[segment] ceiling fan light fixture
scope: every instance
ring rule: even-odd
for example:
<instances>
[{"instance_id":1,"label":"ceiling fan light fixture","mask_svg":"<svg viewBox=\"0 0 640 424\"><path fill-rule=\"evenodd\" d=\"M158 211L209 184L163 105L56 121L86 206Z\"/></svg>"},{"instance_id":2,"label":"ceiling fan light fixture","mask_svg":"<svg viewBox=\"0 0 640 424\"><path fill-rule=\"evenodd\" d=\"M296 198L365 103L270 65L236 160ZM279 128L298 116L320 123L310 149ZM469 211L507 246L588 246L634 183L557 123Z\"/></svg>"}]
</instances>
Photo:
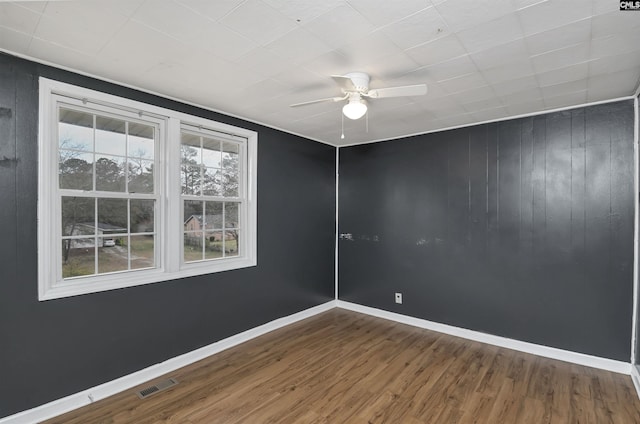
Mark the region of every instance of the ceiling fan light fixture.
<instances>
[{"instance_id":1,"label":"ceiling fan light fixture","mask_svg":"<svg viewBox=\"0 0 640 424\"><path fill-rule=\"evenodd\" d=\"M354 120L360 119L367 112L367 108L366 104L362 102L360 98L350 99L348 103L344 106L342 110L344 115L348 118Z\"/></svg>"}]
</instances>

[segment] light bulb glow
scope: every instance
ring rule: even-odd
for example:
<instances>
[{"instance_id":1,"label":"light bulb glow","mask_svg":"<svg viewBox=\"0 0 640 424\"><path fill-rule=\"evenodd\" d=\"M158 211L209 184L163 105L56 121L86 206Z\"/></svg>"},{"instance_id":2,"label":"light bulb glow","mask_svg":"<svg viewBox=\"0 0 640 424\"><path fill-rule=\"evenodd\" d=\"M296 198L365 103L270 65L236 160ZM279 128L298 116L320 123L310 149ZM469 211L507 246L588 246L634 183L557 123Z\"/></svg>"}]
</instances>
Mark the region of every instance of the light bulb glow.
<instances>
[{"instance_id":1,"label":"light bulb glow","mask_svg":"<svg viewBox=\"0 0 640 424\"><path fill-rule=\"evenodd\" d=\"M354 99L349 101L343 108L343 115L350 119L356 120L364 116L367 111L367 106L359 99Z\"/></svg>"}]
</instances>

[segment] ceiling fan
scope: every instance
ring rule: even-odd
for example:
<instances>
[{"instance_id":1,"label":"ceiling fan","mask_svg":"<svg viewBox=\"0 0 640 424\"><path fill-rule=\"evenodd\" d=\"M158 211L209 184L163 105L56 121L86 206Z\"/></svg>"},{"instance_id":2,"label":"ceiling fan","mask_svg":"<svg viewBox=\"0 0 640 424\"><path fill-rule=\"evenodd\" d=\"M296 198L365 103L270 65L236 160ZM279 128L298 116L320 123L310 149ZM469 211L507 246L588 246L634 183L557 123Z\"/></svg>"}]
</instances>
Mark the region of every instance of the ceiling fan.
<instances>
[{"instance_id":1,"label":"ceiling fan","mask_svg":"<svg viewBox=\"0 0 640 424\"><path fill-rule=\"evenodd\" d=\"M348 100L348 102L343 108L343 115L350 119L356 120L362 117L367 111L367 106L365 102L365 98L374 99L394 97L417 96L427 94L427 88L426 84L422 84L381 88L375 89L369 89L370 76L362 72L351 72L344 75L333 75L331 76L341 89L343 96L332 97L314 100L290 105L290 107L298 107L323 102L337 102Z\"/></svg>"}]
</instances>

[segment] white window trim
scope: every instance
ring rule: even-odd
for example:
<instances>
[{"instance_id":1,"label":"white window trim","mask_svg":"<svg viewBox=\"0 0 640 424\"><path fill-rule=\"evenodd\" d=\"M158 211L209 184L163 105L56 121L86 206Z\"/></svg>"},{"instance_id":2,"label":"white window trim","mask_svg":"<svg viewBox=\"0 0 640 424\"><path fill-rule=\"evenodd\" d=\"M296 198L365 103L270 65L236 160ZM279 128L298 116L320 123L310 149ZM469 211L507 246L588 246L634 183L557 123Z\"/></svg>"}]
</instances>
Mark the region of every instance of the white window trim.
<instances>
[{"instance_id":1,"label":"white window trim","mask_svg":"<svg viewBox=\"0 0 640 424\"><path fill-rule=\"evenodd\" d=\"M40 77L39 81L38 178L38 296L41 301L146 284L248 267L257 266L257 132L112 95ZM51 140L57 124L54 95L59 95L139 113L163 122L159 135L157 188L160 200L157 208L160 214L159 228L156 242L160 261L158 268L90 276L61 282L57 280L59 242L56 228L59 218L59 211L52 212L51 208L57 201L57 178L46 178L57 174L57 150L58 140ZM180 130L182 124L189 124L246 139L247 160L242 171L246 184L244 216L246 229L240 234L245 247L243 256L191 263L182 263L183 231L181 207L180 162Z\"/></svg>"}]
</instances>

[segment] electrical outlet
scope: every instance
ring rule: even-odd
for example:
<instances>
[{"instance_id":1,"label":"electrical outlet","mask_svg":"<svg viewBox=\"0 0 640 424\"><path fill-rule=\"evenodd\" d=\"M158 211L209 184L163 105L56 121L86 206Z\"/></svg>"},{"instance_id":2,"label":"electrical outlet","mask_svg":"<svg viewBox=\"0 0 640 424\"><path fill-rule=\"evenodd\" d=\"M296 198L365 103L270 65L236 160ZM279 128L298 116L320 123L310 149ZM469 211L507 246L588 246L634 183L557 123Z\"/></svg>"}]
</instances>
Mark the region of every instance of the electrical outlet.
<instances>
[{"instance_id":1,"label":"electrical outlet","mask_svg":"<svg viewBox=\"0 0 640 424\"><path fill-rule=\"evenodd\" d=\"M402 293L395 292L395 303L400 304L402 304Z\"/></svg>"}]
</instances>

